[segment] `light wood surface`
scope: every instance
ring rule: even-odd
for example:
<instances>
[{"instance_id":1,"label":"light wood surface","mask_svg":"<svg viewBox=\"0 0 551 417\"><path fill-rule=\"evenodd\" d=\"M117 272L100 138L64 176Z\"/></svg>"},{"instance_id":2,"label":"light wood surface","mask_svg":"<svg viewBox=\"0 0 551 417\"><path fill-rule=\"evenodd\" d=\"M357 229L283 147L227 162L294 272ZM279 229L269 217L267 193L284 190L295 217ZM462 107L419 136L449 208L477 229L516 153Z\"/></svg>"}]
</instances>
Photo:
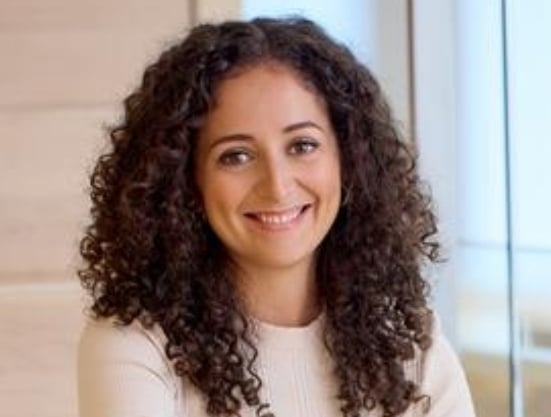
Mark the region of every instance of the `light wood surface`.
<instances>
[{"instance_id":1,"label":"light wood surface","mask_svg":"<svg viewBox=\"0 0 551 417\"><path fill-rule=\"evenodd\" d=\"M0 414L12 417L77 417L75 366L77 340L83 321L82 311L84 304L76 277L78 241L88 220L87 177L106 140L103 127L118 118L123 98L136 86L146 65L155 60L162 49L189 30L192 10L202 20L238 17L240 4L238 0L210 1L193 10L189 0L122 0L113 2L93 0L0 0L0 168L0 355Z\"/></svg>"},{"instance_id":2,"label":"light wood surface","mask_svg":"<svg viewBox=\"0 0 551 417\"><path fill-rule=\"evenodd\" d=\"M1 0L0 5L0 147L0 344L0 414L12 417L77 417L75 361L77 339L83 322L81 293L76 282L77 246L83 226L87 223L88 199L86 195L87 175L104 141L103 125L116 119L122 98L136 85L143 69L174 36L183 35L189 26L188 2L180 0L157 2L146 0L124 0L115 2L58 0Z\"/></svg>"},{"instance_id":3,"label":"light wood surface","mask_svg":"<svg viewBox=\"0 0 551 417\"><path fill-rule=\"evenodd\" d=\"M68 287L63 289L52 287L51 289L27 290L0 293L0 332L2 336L0 344L0 393L1 415L13 417L77 417L76 380L76 343L82 324L82 303L78 290Z\"/></svg>"},{"instance_id":4,"label":"light wood surface","mask_svg":"<svg viewBox=\"0 0 551 417\"><path fill-rule=\"evenodd\" d=\"M45 109L38 111L0 111L0 133L2 151L0 155L0 180L1 188L0 203L0 264L0 285L27 281L42 274L47 277L68 278L73 275L77 250L77 241L87 220L88 205L87 188L87 176L104 141L101 125L115 115L114 105L88 109L76 108Z\"/></svg>"},{"instance_id":5,"label":"light wood surface","mask_svg":"<svg viewBox=\"0 0 551 417\"><path fill-rule=\"evenodd\" d=\"M0 4L0 53L3 58L0 68L0 237L0 285L48 279L73 279L77 245L83 226L87 223L88 199L86 195L88 175L95 159L106 140L103 126L116 120L119 115L122 100L137 84L146 64L154 60L169 40L184 35L190 25L188 1L166 0L161 3L144 0L125 0L118 2L55 0L3 0Z\"/></svg>"},{"instance_id":6,"label":"light wood surface","mask_svg":"<svg viewBox=\"0 0 551 417\"><path fill-rule=\"evenodd\" d=\"M118 100L136 82L144 64L155 58L161 48L178 34L183 35L189 28L188 1L166 0L160 3L147 0L126 0L115 2L55 0L3 0L0 6L0 50L4 58L0 71L0 108L39 106L44 107L53 106L112 102Z\"/></svg>"}]
</instances>

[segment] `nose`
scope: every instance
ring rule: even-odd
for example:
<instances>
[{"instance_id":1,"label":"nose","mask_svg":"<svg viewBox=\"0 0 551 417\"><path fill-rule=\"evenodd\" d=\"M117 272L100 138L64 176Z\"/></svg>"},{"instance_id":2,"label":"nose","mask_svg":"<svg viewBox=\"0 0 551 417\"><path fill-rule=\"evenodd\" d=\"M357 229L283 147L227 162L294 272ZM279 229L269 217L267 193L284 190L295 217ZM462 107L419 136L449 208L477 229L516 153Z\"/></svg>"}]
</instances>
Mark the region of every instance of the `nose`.
<instances>
[{"instance_id":1,"label":"nose","mask_svg":"<svg viewBox=\"0 0 551 417\"><path fill-rule=\"evenodd\" d=\"M264 199L275 202L279 202L284 201L291 191L293 187L293 177L292 168L289 163L283 156L272 156L274 157L265 158L261 167L260 177L257 186L257 194Z\"/></svg>"}]
</instances>

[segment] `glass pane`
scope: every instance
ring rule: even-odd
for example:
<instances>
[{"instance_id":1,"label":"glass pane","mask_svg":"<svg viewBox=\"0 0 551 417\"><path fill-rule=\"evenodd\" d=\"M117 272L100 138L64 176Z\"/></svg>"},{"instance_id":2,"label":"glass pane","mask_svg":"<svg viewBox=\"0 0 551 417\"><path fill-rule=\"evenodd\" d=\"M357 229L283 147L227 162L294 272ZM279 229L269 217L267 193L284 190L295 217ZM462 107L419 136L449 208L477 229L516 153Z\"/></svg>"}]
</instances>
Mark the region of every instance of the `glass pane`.
<instances>
[{"instance_id":1,"label":"glass pane","mask_svg":"<svg viewBox=\"0 0 551 417\"><path fill-rule=\"evenodd\" d=\"M488 417L510 416L509 403L510 376L509 372L508 287L505 161L505 138L503 103L503 60L501 34L501 2L497 0L481 2L476 0L457 1L457 69L459 172L459 206L458 298L458 329L462 358L471 387L477 415Z\"/></svg>"},{"instance_id":2,"label":"glass pane","mask_svg":"<svg viewBox=\"0 0 551 417\"><path fill-rule=\"evenodd\" d=\"M508 68L509 72L511 163L513 206L515 278L522 331L522 347L521 352L523 384L524 413L525 417L548 417L551 412L551 201L551 175L548 170L551 159L551 141L549 137L549 122L551 118L551 54L548 43L551 38L551 3L545 0L508 1Z\"/></svg>"}]
</instances>

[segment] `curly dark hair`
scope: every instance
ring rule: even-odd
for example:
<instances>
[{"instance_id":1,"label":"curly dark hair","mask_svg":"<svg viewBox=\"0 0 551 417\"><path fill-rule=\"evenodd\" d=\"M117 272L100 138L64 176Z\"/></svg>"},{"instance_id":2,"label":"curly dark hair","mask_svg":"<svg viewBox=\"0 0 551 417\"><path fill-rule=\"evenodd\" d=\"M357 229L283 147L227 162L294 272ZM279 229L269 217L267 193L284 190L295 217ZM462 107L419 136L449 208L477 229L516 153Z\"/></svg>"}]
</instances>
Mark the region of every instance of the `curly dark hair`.
<instances>
[{"instance_id":1,"label":"curly dark hair","mask_svg":"<svg viewBox=\"0 0 551 417\"><path fill-rule=\"evenodd\" d=\"M80 282L91 295L93 317L114 317L125 326L137 319L147 328L157 323L167 335L166 353L178 375L194 384L204 395L209 415L239 415L244 403L255 408L259 416L270 408L260 397L262 382L255 370L256 347L252 341L252 327L230 271L224 247L202 216L194 176L194 155L198 130L206 113L214 104L214 92L221 81L241 68L270 61L294 70L325 102L337 137L341 158L343 199L337 218L318 249L316 278L325 315L324 342L333 359L343 416L358 416L362 410L380 407L383 416L396 416L424 397L418 382L407 379L404 365L431 345L432 312L427 303L430 287L420 272L425 262L438 260L437 228L430 201L416 172L416 151L403 140L377 81L346 47L335 42L313 22L302 18L271 19L260 18L247 22L235 21L195 26L185 38L162 53L157 61L146 69L140 86L125 99L123 120L110 130L110 150L99 158L91 177L92 222L80 244L84 265L79 271Z\"/></svg>"}]
</instances>

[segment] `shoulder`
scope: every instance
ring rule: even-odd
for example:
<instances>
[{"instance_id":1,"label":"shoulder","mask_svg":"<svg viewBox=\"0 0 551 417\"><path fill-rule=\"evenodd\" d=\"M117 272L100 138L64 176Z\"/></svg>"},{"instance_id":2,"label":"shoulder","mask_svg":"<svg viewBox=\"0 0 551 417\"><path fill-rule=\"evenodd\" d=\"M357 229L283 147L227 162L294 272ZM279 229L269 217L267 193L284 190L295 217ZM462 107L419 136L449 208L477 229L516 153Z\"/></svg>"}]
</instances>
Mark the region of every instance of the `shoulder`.
<instances>
[{"instance_id":1,"label":"shoulder","mask_svg":"<svg viewBox=\"0 0 551 417\"><path fill-rule=\"evenodd\" d=\"M88 320L82 331L78 347L78 359L77 368L80 417L95 417L103 415L119 415L138 416L145 412L153 412L157 415L172 416L178 396L178 387L174 370L164 352L166 338L160 328L146 329L137 321L125 326L119 325L112 319Z\"/></svg>"},{"instance_id":2,"label":"shoulder","mask_svg":"<svg viewBox=\"0 0 551 417\"><path fill-rule=\"evenodd\" d=\"M422 394L430 395L430 410L427 416L434 417L475 417L470 393L464 371L457 355L443 331L439 317L435 313L433 322L432 335L432 345L421 356L419 366Z\"/></svg>"},{"instance_id":3,"label":"shoulder","mask_svg":"<svg viewBox=\"0 0 551 417\"><path fill-rule=\"evenodd\" d=\"M111 358L135 356L150 361L154 362L165 357L164 352L164 347L166 343L166 338L161 328L155 327L151 329L147 329L140 324L136 319L130 325L122 325L117 323L115 319L111 318L107 319L89 319L81 332L79 344L79 354L83 354L95 356L101 356L105 355Z\"/></svg>"},{"instance_id":4,"label":"shoulder","mask_svg":"<svg viewBox=\"0 0 551 417\"><path fill-rule=\"evenodd\" d=\"M443 382L442 378L455 378L464 377L464 373L457 354L451 345L447 337L444 333L439 316L435 312L432 327L431 335L432 339L432 344L421 356L421 368L423 384L428 385L437 381Z\"/></svg>"}]
</instances>

